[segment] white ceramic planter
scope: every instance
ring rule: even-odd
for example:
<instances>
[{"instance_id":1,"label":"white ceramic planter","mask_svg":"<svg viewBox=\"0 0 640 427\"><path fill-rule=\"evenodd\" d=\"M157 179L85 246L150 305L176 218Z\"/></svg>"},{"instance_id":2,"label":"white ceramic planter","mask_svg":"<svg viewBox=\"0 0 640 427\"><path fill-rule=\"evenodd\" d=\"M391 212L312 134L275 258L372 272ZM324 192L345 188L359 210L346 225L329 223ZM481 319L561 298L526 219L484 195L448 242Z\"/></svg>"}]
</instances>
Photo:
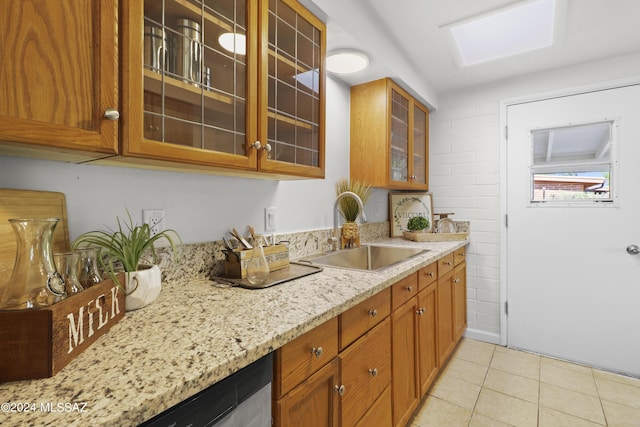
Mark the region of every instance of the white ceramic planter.
<instances>
[{"instance_id":1,"label":"white ceramic planter","mask_svg":"<svg viewBox=\"0 0 640 427\"><path fill-rule=\"evenodd\" d=\"M126 311L132 311L147 306L157 298L161 291L161 273L160 268L156 265L151 266L139 266L142 267L149 267L136 271L126 273Z\"/></svg>"}]
</instances>

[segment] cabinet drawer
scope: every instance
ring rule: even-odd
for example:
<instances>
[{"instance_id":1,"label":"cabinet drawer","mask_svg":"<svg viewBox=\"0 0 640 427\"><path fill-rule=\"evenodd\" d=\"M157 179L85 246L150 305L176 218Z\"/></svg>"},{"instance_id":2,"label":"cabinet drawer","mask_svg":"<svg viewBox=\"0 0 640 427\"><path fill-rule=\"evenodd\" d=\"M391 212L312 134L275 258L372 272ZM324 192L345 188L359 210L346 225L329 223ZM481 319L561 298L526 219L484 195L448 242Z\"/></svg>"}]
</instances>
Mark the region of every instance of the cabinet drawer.
<instances>
[{"instance_id":1,"label":"cabinet drawer","mask_svg":"<svg viewBox=\"0 0 640 427\"><path fill-rule=\"evenodd\" d=\"M419 291L426 289L429 285L437 280L437 276L438 272L437 267L437 262L435 262L419 270L418 273Z\"/></svg>"},{"instance_id":2,"label":"cabinet drawer","mask_svg":"<svg viewBox=\"0 0 640 427\"><path fill-rule=\"evenodd\" d=\"M335 318L299 337L277 350L275 355L274 394L279 397L287 393L334 358L338 352L338 317Z\"/></svg>"},{"instance_id":3,"label":"cabinet drawer","mask_svg":"<svg viewBox=\"0 0 640 427\"><path fill-rule=\"evenodd\" d=\"M407 277L392 285L392 310L394 310L411 298L417 295L418 289L418 274L412 274Z\"/></svg>"},{"instance_id":4,"label":"cabinet drawer","mask_svg":"<svg viewBox=\"0 0 640 427\"><path fill-rule=\"evenodd\" d=\"M342 398L342 426L353 426L367 411L391 382L391 334L390 320L388 317L346 350L340 354L342 383L345 387L345 392Z\"/></svg>"},{"instance_id":5,"label":"cabinet drawer","mask_svg":"<svg viewBox=\"0 0 640 427\"><path fill-rule=\"evenodd\" d=\"M456 250L455 250L453 254L454 258L454 265L456 265L456 266L462 262L465 261L466 255L466 247L462 247Z\"/></svg>"},{"instance_id":6,"label":"cabinet drawer","mask_svg":"<svg viewBox=\"0 0 640 427\"><path fill-rule=\"evenodd\" d=\"M454 255L455 254L451 253L443 257L438 260L438 277L442 277L445 274L452 270L454 265Z\"/></svg>"},{"instance_id":7,"label":"cabinet drawer","mask_svg":"<svg viewBox=\"0 0 640 427\"><path fill-rule=\"evenodd\" d=\"M391 410L392 406L391 395L391 385L385 389L381 395L356 425L356 427L368 427L372 426L383 427L392 427L392 414Z\"/></svg>"},{"instance_id":8,"label":"cabinet drawer","mask_svg":"<svg viewBox=\"0 0 640 427\"><path fill-rule=\"evenodd\" d=\"M390 300L391 290L388 288L383 291L369 298L356 306L341 314L340 319L340 349L341 351L374 326L379 323L390 314Z\"/></svg>"}]
</instances>

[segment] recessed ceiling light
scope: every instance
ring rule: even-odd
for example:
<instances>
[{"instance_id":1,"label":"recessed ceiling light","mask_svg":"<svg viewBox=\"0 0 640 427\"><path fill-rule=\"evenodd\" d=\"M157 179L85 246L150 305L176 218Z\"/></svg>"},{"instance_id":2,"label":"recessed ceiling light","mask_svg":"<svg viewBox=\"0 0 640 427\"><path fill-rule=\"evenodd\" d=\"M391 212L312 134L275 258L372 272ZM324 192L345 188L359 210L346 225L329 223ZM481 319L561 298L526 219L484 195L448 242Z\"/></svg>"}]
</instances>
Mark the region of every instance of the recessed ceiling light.
<instances>
[{"instance_id":1,"label":"recessed ceiling light","mask_svg":"<svg viewBox=\"0 0 640 427\"><path fill-rule=\"evenodd\" d=\"M368 56L362 52L351 50L340 50L332 53L327 56L326 63L327 70L333 73L340 74L345 74L354 73L362 70L368 66L369 62Z\"/></svg>"},{"instance_id":2,"label":"recessed ceiling light","mask_svg":"<svg viewBox=\"0 0 640 427\"><path fill-rule=\"evenodd\" d=\"M459 60L463 66L477 64L550 46L554 43L554 36L555 0L536 0L522 2L510 7L459 22L447 25L453 37L459 56Z\"/></svg>"},{"instance_id":3,"label":"recessed ceiling light","mask_svg":"<svg viewBox=\"0 0 640 427\"><path fill-rule=\"evenodd\" d=\"M241 55L246 55L246 37L244 34L232 33L224 33L219 36L218 41L221 46L227 51Z\"/></svg>"}]
</instances>

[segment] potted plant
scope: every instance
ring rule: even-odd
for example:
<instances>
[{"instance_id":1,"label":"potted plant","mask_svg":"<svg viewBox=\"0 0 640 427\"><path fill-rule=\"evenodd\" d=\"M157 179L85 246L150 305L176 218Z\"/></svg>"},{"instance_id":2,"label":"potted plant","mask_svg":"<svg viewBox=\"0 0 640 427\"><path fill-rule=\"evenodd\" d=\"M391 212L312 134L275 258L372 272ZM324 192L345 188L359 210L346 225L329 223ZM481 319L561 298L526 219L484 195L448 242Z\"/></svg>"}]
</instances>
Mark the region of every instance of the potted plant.
<instances>
[{"instance_id":1,"label":"potted plant","mask_svg":"<svg viewBox=\"0 0 640 427\"><path fill-rule=\"evenodd\" d=\"M408 220L407 225L407 229L412 232L422 232L426 229L429 228L430 224L428 219L422 216L414 216Z\"/></svg>"},{"instance_id":2,"label":"potted plant","mask_svg":"<svg viewBox=\"0 0 640 427\"><path fill-rule=\"evenodd\" d=\"M87 247L95 247L100 248L99 262L103 269L114 282L118 286L123 290L126 296L126 310L128 311L144 307L154 301L161 291L161 273L157 263L159 258L154 244L164 239L169 244L173 260L176 253L176 243L182 243L177 231L171 230L165 230L153 235L148 224L134 225L130 215L127 210L128 222L122 223L117 216L117 230L101 231L92 231L81 234L72 244L73 249ZM116 275L121 269L125 272L126 282L124 287L119 281Z\"/></svg>"},{"instance_id":3,"label":"potted plant","mask_svg":"<svg viewBox=\"0 0 640 427\"><path fill-rule=\"evenodd\" d=\"M360 215L360 207L357 201L352 197L343 197L338 199L338 211L345 221L342 230L342 238L341 247L360 247L360 238L358 226L355 219ZM346 192L352 192L358 196L364 206L368 200L370 195L370 186L356 180L350 181L344 178L337 181L335 188L337 197Z\"/></svg>"}]
</instances>

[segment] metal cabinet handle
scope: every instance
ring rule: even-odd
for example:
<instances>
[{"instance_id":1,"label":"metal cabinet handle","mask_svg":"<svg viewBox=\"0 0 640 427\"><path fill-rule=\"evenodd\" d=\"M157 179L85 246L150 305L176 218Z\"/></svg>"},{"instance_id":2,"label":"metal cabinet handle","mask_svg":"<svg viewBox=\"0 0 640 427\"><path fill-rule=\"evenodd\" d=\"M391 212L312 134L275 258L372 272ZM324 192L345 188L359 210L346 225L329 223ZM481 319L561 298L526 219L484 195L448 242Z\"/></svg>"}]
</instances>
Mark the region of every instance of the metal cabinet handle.
<instances>
[{"instance_id":1,"label":"metal cabinet handle","mask_svg":"<svg viewBox=\"0 0 640 427\"><path fill-rule=\"evenodd\" d=\"M426 312L426 308L424 307L419 308L416 312L416 314L422 316Z\"/></svg>"},{"instance_id":2,"label":"metal cabinet handle","mask_svg":"<svg viewBox=\"0 0 640 427\"><path fill-rule=\"evenodd\" d=\"M117 109L113 108L107 108L104 113L103 117L108 120L115 121L119 119L120 115Z\"/></svg>"},{"instance_id":3,"label":"metal cabinet handle","mask_svg":"<svg viewBox=\"0 0 640 427\"><path fill-rule=\"evenodd\" d=\"M407 286L406 289L409 293L410 292L413 290L413 287L411 286Z\"/></svg>"},{"instance_id":4,"label":"metal cabinet handle","mask_svg":"<svg viewBox=\"0 0 640 427\"><path fill-rule=\"evenodd\" d=\"M434 272L431 271L427 273L427 276L432 278L433 276L434 278Z\"/></svg>"},{"instance_id":5,"label":"metal cabinet handle","mask_svg":"<svg viewBox=\"0 0 640 427\"><path fill-rule=\"evenodd\" d=\"M451 266L452 263L448 261L443 263L446 264L444 265Z\"/></svg>"},{"instance_id":6,"label":"metal cabinet handle","mask_svg":"<svg viewBox=\"0 0 640 427\"><path fill-rule=\"evenodd\" d=\"M458 283L460 282L460 278L455 278L454 280L453 278L453 283Z\"/></svg>"},{"instance_id":7,"label":"metal cabinet handle","mask_svg":"<svg viewBox=\"0 0 640 427\"><path fill-rule=\"evenodd\" d=\"M631 255L636 255L640 254L640 248L638 245L632 244L633 245L629 245L626 249L627 253Z\"/></svg>"},{"instance_id":8,"label":"metal cabinet handle","mask_svg":"<svg viewBox=\"0 0 640 427\"><path fill-rule=\"evenodd\" d=\"M251 143L251 147L256 149L257 150L263 150L267 152L267 153L271 152L272 148L270 144L268 143L263 146L260 141L255 141L252 145Z\"/></svg>"},{"instance_id":9,"label":"metal cabinet handle","mask_svg":"<svg viewBox=\"0 0 640 427\"><path fill-rule=\"evenodd\" d=\"M376 377L378 373L378 372L377 368L372 368L374 369L369 369L368 371L371 375L372 377Z\"/></svg>"},{"instance_id":10,"label":"metal cabinet handle","mask_svg":"<svg viewBox=\"0 0 640 427\"><path fill-rule=\"evenodd\" d=\"M319 358L322 356L323 352L323 348L321 347L314 347L311 349L311 353L317 358Z\"/></svg>"},{"instance_id":11,"label":"metal cabinet handle","mask_svg":"<svg viewBox=\"0 0 640 427\"><path fill-rule=\"evenodd\" d=\"M368 315L370 315L372 317L376 317L378 313L376 309L373 309L368 311Z\"/></svg>"},{"instance_id":12,"label":"metal cabinet handle","mask_svg":"<svg viewBox=\"0 0 640 427\"><path fill-rule=\"evenodd\" d=\"M335 389L341 397L342 396L343 396L345 392L346 389L344 385L339 385L341 386L335 385Z\"/></svg>"}]
</instances>

